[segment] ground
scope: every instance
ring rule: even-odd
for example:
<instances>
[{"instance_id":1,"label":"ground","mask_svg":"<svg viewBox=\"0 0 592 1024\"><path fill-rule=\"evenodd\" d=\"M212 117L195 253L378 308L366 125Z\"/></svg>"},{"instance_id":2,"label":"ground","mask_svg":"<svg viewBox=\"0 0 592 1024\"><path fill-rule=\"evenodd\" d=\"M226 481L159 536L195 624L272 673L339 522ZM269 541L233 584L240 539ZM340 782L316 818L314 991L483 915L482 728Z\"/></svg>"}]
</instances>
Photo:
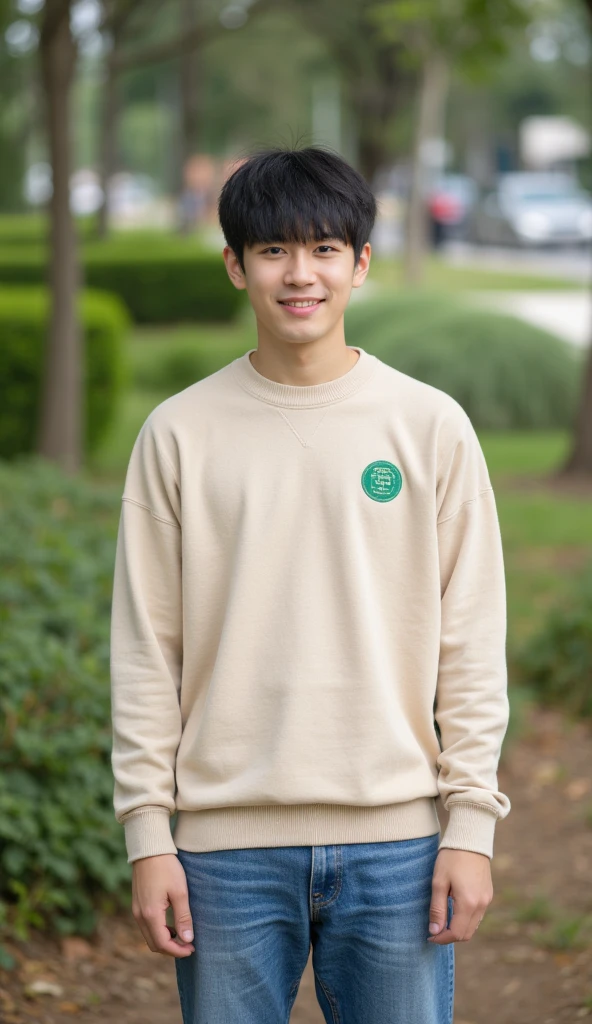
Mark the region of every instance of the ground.
<instances>
[{"instance_id":1,"label":"ground","mask_svg":"<svg viewBox=\"0 0 592 1024\"><path fill-rule=\"evenodd\" d=\"M554 710L526 707L524 732L504 751L499 771L499 786L511 798L512 812L497 826L492 867L494 898L474 939L456 945L455 1024L573 1024L592 1015L592 723L571 723ZM18 966L12 972L0 971L0 1020L5 1024L53 1024L76 1021L80 1024L116 1021L120 1024L181 1024L173 960L149 951L132 917L103 920L97 936L89 942L74 937L61 942L39 935L9 944ZM310 959L291 1016L291 1024L324 1024L316 999ZM45 981L53 991L43 994L28 987Z\"/></svg>"}]
</instances>

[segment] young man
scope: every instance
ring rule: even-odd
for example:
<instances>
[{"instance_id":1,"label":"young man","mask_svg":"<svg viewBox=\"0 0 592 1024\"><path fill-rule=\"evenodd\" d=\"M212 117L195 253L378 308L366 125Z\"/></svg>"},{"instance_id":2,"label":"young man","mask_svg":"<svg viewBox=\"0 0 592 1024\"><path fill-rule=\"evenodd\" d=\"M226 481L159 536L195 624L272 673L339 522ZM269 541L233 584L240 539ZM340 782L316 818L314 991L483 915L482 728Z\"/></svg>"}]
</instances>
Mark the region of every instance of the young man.
<instances>
[{"instance_id":1,"label":"young man","mask_svg":"<svg viewBox=\"0 0 592 1024\"><path fill-rule=\"evenodd\" d=\"M246 289L257 321L258 347L153 409L132 451L123 495L113 594L112 673L114 805L133 868L133 914L151 950L174 957L184 1024L285 1024L312 946L317 998L327 1021L360 1024L451 1024L453 1012L455 942L471 939L493 895L490 869L495 823L510 812L509 798L497 789L497 766L509 716L505 655L505 585L499 525L486 463L468 416L450 396L398 372L364 349L346 346L343 311L368 274L375 199L363 178L335 154L314 148L257 152L227 179L218 202L227 272L235 288ZM450 816L442 836L435 803L439 796ZM170 905L175 928L165 923ZM177 812L173 837L168 818Z\"/></svg>"}]
</instances>

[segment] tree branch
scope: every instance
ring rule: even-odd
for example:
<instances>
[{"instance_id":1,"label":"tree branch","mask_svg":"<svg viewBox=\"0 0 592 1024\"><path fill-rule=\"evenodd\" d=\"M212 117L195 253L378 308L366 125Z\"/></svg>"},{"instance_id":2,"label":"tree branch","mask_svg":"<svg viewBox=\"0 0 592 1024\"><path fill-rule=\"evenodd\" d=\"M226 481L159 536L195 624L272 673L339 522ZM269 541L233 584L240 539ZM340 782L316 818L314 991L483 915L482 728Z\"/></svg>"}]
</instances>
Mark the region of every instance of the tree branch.
<instances>
[{"instance_id":1,"label":"tree branch","mask_svg":"<svg viewBox=\"0 0 592 1024\"><path fill-rule=\"evenodd\" d=\"M112 65L114 73L120 73L128 69L169 60L193 51L226 31L220 22L211 22L206 24L197 25L193 28L165 42L127 53L123 53L114 58ZM249 9L249 13L259 14L278 7L278 0L259 0L254 6Z\"/></svg>"}]
</instances>

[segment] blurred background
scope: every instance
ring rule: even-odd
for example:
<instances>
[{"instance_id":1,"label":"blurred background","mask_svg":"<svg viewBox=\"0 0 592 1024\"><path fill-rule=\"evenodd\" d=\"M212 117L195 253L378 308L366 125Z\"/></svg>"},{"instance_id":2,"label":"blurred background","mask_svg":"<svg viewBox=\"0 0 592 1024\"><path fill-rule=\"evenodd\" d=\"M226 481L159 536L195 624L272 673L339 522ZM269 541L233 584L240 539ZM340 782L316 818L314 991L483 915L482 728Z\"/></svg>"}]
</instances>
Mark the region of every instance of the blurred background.
<instances>
[{"instance_id":1,"label":"blurred background","mask_svg":"<svg viewBox=\"0 0 592 1024\"><path fill-rule=\"evenodd\" d=\"M483 444L497 498L507 568L511 720L500 763L500 788L510 796L513 811L497 829L493 868L495 898L476 937L457 947L456 1024L550 1024L592 1017L592 106L592 0L235 0L0 0L0 1019L7 1024L108 1019L134 1024L180 1023L173 962L150 952L131 917L131 877L121 827L113 820L109 688L109 619L116 530L126 465L139 428L155 405L257 345L252 308L227 280L215 207L222 182L256 147L318 144L341 154L366 176L379 202L370 275L346 313L346 338L402 371L451 393L468 412ZM310 960L290 1019L321 1024Z\"/></svg>"}]
</instances>

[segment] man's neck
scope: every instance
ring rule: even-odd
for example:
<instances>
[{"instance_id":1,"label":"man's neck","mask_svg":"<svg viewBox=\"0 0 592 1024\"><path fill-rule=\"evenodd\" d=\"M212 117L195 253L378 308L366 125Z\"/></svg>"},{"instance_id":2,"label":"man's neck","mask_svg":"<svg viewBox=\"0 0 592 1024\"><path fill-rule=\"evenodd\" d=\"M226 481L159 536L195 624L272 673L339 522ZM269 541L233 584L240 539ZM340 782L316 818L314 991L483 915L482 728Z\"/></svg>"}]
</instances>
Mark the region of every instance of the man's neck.
<instances>
[{"instance_id":1,"label":"man's neck","mask_svg":"<svg viewBox=\"0 0 592 1024\"><path fill-rule=\"evenodd\" d=\"M259 343L259 347L249 357L252 365L261 375L278 383L296 386L309 386L328 382L343 376L355 365L359 358L359 352L343 344L340 348L333 345L330 349L314 346L286 345L277 348Z\"/></svg>"}]
</instances>

